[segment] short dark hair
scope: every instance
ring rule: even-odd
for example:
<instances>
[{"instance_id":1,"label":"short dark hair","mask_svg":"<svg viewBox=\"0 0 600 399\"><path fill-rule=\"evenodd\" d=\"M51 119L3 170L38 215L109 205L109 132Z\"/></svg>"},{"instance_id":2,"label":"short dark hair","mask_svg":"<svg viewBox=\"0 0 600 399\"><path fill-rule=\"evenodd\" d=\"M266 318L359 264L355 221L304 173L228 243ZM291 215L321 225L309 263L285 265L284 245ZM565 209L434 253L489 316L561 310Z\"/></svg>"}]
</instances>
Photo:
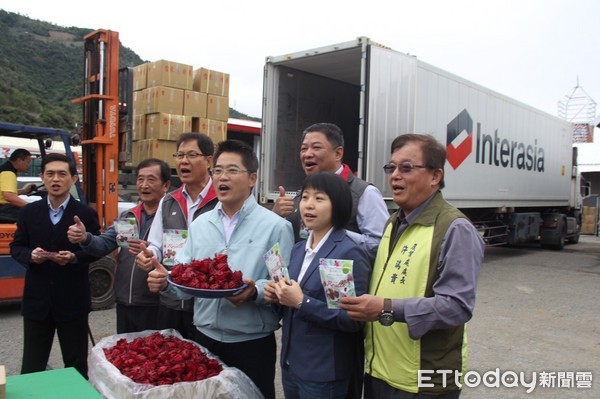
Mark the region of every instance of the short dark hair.
<instances>
[{"instance_id":1,"label":"short dark hair","mask_svg":"<svg viewBox=\"0 0 600 399\"><path fill-rule=\"evenodd\" d=\"M73 160L64 154L56 153L51 153L43 157L41 164L41 169L42 173L45 172L45 168L48 163L53 162L64 162L68 164L69 171L72 176L76 176L77 172L75 164Z\"/></svg>"},{"instance_id":2,"label":"short dark hair","mask_svg":"<svg viewBox=\"0 0 600 399\"><path fill-rule=\"evenodd\" d=\"M423 160L425 165L432 169L442 169L443 173L446 160L446 151L443 145L436 140L432 135L426 134L404 134L399 136L394 139L391 145L391 155L397 150L412 142L420 144L423 155ZM440 189L443 189L445 185L444 180L444 172L440 183Z\"/></svg>"},{"instance_id":3,"label":"short dark hair","mask_svg":"<svg viewBox=\"0 0 600 399\"><path fill-rule=\"evenodd\" d=\"M197 144L203 155L212 156L214 152L214 145L212 139L208 136L201 133L188 132L186 133L182 133L178 138L176 144L176 149L178 149L181 144L188 141L195 140Z\"/></svg>"},{"instance_id":4,"label":"short dark hair","mask_svg":"<svg viewBox=\"0 0 600 399\"><path fill-rule=\"evenodd\" d=\"M331 144L333 148L344 147L344 137L342 132L340 128L336 125L332 123L316 123L304 129L301 140L303 142L307 134L313 132L319 132L323 133Z\"/></svg>"},{"instance_id":5,"label":"short dark hair","mask_svg":"<svg viewBox=\"0 0 600 399\"><path fill-rule=\"evenodd\" d=\"M229 152L238 154L241 156L243 165L250 174L258 171L258 159L251 146L244 142L239 140L229 139L218 143L216 151L213 160L214 165L222 153Z\"/></svg>"},{"instance_id":6,"label":"short dark hair","mask_svg":"<svg viewBox=\"0 0 600 399\"><path fill-rule=\"evenodd\" d=\"M307 176L304 181L301 188L301 197L304 190L311 188L318 191L324 192L330 199L332 206L332 223L335 229L341 229L345 227L349 221L352 213L352 205L353 207L352 197L348 182L338 175L330 172L320 172Z\"/></svg>"},{"instance_id":7,"label":"short dark hair","mask_svg":"<svg viewBox=\"0 0 600 399\"><path fill-rule=\"evenodd\" d=\"M22 148L18 148L13 151L9 158L9 161L15 161L19 159L23 159L29 157L33 156L32 155L28 150Z\"/></svg>"},{"instance_id":8,"label":"short dark hair","mask_svg":"<svg viewBox=\"0 0 600 399\"><path fill-rule=\"evenodd\" d=\"M158 165L160 169L160 178L163 183L170 181L171 173L169 165L164 161L157 158L148 158L143 160L138 164L137 169L138 174L141 169L153 166Z\"/></svg>"}]
</instances>

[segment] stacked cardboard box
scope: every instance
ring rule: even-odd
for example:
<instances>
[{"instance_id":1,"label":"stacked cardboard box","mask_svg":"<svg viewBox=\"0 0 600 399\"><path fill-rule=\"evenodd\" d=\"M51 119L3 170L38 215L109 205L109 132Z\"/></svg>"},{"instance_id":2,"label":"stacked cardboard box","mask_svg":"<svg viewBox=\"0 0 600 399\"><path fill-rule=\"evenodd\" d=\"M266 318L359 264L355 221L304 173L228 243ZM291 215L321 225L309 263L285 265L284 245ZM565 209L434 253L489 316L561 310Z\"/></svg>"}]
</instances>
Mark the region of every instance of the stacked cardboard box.
<instances>
[{"instance_id":1,"label":"stacked cardboard box","mask_svg":"<svg viewBox=\"0 0 600 399\"><path fill-rule=\"evenodd\" d=\"M191 65L177 63L165 60L160 60L158 61L147 64L147 87L164 86L181 89L188 90L192 88L193 69Z\"/></svg>"},{"instance_id":2,"label":"stacked cardboard box","mask_svg":"<svg viewBox=\"0 0 600 399\"><path fill-rule=\"evenodd\" d=\"M176 152L175 143L182 132L198 132L206 134L216 143L226 139L229 113L229 74L204 68L193 70L193 66L164 60L138 65L133 70L133 142L132 166L136 165L142 160L149 157L155 157L166 160L172 168L176 166L172 155Z\"/></svg>"},{"instance_id":3,"label":"stacked cardboard box","mask_svg":"<svg viewBox=\"0 0 600 399\"><path fill-rule=\"evenodd\" d=\"M583 209L582 223L581 234L597 234L598 222L598 208L588 206L584 206Z\"/></svg>"},{"instance_id":4,"label":"stacked cardboard box","mask_svg":"<svg viewBox=\"0 0 600 399\"><path fill-rule=\"evenodd\" d=\"M193 85L192 86L194 91L199 92L201 96L206 96L205 105L205 112L198 118L192 118L192 131L203 133L209 135L215 143L226 139L227 127L227 121L229 117L229 74L205 68L199 68L194 71Z\"/></svg>"}]
</instances>

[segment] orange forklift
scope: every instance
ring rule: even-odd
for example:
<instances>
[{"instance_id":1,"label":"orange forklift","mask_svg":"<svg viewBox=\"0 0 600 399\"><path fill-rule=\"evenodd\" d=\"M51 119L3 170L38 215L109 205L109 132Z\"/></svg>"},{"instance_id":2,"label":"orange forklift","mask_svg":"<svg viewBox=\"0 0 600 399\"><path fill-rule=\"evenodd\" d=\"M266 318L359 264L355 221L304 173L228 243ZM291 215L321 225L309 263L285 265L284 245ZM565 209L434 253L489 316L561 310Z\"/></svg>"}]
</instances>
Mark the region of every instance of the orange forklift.
<instances>
[{"instance_id":1,"label":"orange forklift","mask_svg":"<svg viewBox=\"0 0 600 399\"><path fill-rule=\"evenodd\" d=\"M132 144L131 130L132 118L127 106L131 104L132 90L131 68L119 69L119 33L107 30L97 30L85 36L84 80L83 97L71 101L83 105L83 123L78 134L82 149L83 177L83 192L91 206L96 208L100 224L104 228L109 227L118 216L118 186L119 170L127 170L126 165L131 164Z\"/></svg>"}]
</instances>

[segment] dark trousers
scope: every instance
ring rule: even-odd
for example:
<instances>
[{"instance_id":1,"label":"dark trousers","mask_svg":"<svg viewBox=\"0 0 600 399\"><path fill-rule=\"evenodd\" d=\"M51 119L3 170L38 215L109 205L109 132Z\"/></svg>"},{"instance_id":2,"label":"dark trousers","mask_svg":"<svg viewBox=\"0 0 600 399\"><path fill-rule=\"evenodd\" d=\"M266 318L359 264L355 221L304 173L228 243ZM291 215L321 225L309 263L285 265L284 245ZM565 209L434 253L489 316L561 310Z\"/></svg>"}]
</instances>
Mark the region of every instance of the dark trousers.
<instances>
[{"instance_id":1,"label":"dark trousers","mask_svg":"<svg viewBox=\"0 0 600 399\"><path fill-rule=\"evenodd\" d=\"M359 332L356 336L356 344L351 349L353 352L354 365L350 379L346 396L346 399L361 399L363 395L364 361L364 336L362 332Z\"/></svg>"},{"instance_id":2,"label":"dark trousers","mask_svg":"<svg viewBox=\"0 0 600 399\"><path fill-rule=\"evenodd\" d=\"M345 379L323 382L319 382L304 380L297 376L288 366L284 365L281 367L282 379L282 383L285 399L342 399L346 398L349 382L349 378Z\"/></svg>"},{"instance_id":3,"label":"dark trousers","mask_svg":"<svg viewBox=\"0 0 600 399\"><path fill-rule=\"evenodd\" d=\"M23 358L21 374L45 371L46 369L53 342L55 331L57 332L64 364L67 367L75 367L83 377L87 379L88 329L88 315L77 319L66 322L56 322L50 318L43 320L35 320L24 318L24 341Z\"/></svg>"},{"instance_id":4,"label":"dark trousers","mask_svg":"<svg viewBox=\"0 0 600 399\"><path fill-rule=\"evenodd\" d=\"M154 330L158 329L158 305L154 306L130 306L117 303L116 310L116 326L118 334L144 331L145 330Z\"/></svg>"},{"instance_id":5,"label":"dark trousers","mask_svg":"<svg viewBox=\"0 0 600 399\"><path fill-rule=\"evenodd\" d=\"M276 342L274 332L266 337L254 340L232 343L223 343L206 336L197 330L194 339L194 340L217 356L228 366L238 368L248 376L260 390L266 399L275 399L275 389L274 385L275 375L276 351Z\"/></svg>"},{"instance_id":6,"label":"dark trousers","mask_svg":"<svg viewBox=\"0 0 600 399\"><path fill-rule=\"evenodd\" d=\"M18 218L18 214L21 208L15 206L11 204L0 204L0 218L4 222L16 222Z\"/></svg>"},{"instance_id":7,"label":"dark trousers","mask_svg":"<svg viewBox=\"0 0 600 399\"><path fill-rule=\"evenodd\" d=\"M364 398L367 399L458 399L461 392L460 390L448 392L436 395L434 394L412 393L400 390L389 385L384 381L371 376L369 374L365 374L364 381Z\"/></svg>"},{"instance_id":8,"label":"dark trousers","mask_svg":"<svg viewBox=\"0 0 600 399\"><path fill-rule=\"evenodd\" d=\"M161 303L158 310L158 315L157 328L161 330L164 329L176 329L182 336L184 338L192 340L194 337L196 329L193 323L193 312L172 309L167 307Z\"/></svg>"}]
</instances>

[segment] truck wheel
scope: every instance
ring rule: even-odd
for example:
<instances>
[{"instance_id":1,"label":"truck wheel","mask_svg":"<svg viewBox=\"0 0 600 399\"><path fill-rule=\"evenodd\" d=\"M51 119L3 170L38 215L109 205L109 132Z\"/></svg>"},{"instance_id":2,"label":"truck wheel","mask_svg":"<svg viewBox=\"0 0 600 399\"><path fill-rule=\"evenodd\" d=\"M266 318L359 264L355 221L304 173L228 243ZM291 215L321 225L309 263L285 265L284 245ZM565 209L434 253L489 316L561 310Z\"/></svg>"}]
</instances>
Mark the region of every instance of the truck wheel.
<instances>
[{"instance_id":1,"label":"truck wheel","mask_svg":"<svg viewBox=\"0 0 600 399\"><path fill-rule=\"evenodd\" d=\"M580 235L578 232L576 235L570 238L569 238L568 242L572 244L577 244L579 241Z\"/></svg>"},{"instance_id":2,"label":"truck wheel","mask_svg":"<svg viewBox=\"0 0 600 399\"><path fill-rule=\"evenodd\" d=\"M89 265L89 276L91 299L92 310L99 310L111 307L115 303L114 284L115 262L111 257L104 257Z\"/></svg>"},{"instance_id":3,"label":"truck wheel","mask_svg":"<svg viewBox=\"0 0 600 399\"><path fill-rule=\"evenodd\" d=\"M564 248L565 242L565 231L561 232L558 242L554 245L553 244L552 249L557 250L561 250Z\"/></svg>"}]
</instances>

